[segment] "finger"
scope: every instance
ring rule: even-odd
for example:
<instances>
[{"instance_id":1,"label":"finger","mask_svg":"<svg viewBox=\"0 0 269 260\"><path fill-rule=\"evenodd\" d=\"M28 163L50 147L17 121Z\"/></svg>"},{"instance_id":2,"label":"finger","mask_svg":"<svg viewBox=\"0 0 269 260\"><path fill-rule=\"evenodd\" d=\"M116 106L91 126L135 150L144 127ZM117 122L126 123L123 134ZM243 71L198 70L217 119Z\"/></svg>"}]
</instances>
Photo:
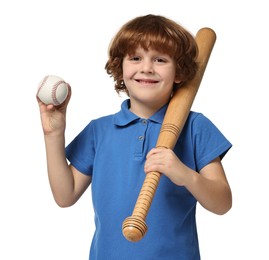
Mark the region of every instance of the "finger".
<instances>
[{"instance_id":1,"label":"finger","mask_svg":"<svg viewBox=\"0 0 269 260\"><path fill-rule=\"evenodd\" d=\"M147 173L155 171L160 172L163 170L164 165L161 161L157 160L158 161L147 162L144 167L144 171Z\"/></svg>"},{"instance_id":2,"label":"finger","mask_svg":"<svg viewBox=\"0 0 269 260\"><path fill-rule=\"evenodd\" d=\"M70 99L72 94L72 90L70 85L71 84L67 83L68 89L68 94L66 99L65 102L69 102Z\"/></svg>"},{"instance_id":3,"label":"finger","mask_svg":"<svg viewBox=\"0 0 269 260\"><path fill-rule=\"evenodd\" d=\"M157 147L152 149L151 149L149 153L148 153L146 158L148 159L149 157L155 154L161 153L164 149L167 149L163 147Z\"/></svg>"}]
</instances>

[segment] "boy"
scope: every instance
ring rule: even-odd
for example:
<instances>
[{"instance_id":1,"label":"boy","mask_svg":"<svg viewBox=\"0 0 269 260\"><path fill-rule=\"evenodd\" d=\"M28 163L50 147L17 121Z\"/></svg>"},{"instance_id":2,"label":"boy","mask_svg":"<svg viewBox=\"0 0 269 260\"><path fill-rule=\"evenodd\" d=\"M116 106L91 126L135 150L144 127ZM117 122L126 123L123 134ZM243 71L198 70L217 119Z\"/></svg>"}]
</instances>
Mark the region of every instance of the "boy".
<instances>
[{"instance_id":1,"label":"boy","mask_svg":"<svg viewBox=\"0 0 269 260\"><path fill-rule=\"evenodd\" d=\"M38 99L45 139L49 180L56 203L63 208L73 205L91 184L96 230L92 242L89 259L108 260L133 259L138 260L165 259L196 260L200 259L198 239L196 228L195 213L197 201L206 209L217 214L224 214L231 208L232 202L231 191L220 161L231 147L230 143L209 119L200 113L191 111L174 150L155 147L158 136L168 103L175 89L194 77L197 67L195 60L198 48L192 35L178 24L162 16L146 15L134 19L124 24L112 41L109 50L109 58L105 68L108 74L114 78L116 92L126 92L128 98L122 104L121 109L118 113L92 120L65 149L65 128L66 110L71 94L71 87L67 100L60 107L46 106ZM131 243L124 238L121 232L121 225L125 218L131 214L146 173L156 171L163 173L146 220L150 228L142 240L136 243Z\"/></svg>"}]
</instances>

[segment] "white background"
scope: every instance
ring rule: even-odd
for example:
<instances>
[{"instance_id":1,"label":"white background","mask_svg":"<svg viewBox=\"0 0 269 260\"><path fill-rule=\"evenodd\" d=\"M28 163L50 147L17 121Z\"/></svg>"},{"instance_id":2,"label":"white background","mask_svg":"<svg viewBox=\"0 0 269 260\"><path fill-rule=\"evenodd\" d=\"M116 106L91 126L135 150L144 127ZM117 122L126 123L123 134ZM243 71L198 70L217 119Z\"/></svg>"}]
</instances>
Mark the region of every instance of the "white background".
<instances>
[{"instance_id":1,"label":"white background","mask_svg":"<svg viewBox=\"0 0 269 260\"><path fill-rule=\"evenodd\" d=\"M1 149L0 228L0 259L6 260L25 259L29 260L44 259L87 260L93 230L93 215L90 188L72 208L62 209L57 206L52 197L47 178L45 152L38 108L35 97L38 83L46 74L55 74L62 77L72 85L73 94L68 110L66 140L67 144L91 119L118 111L121 103L125 97L119 97L114 90L112 79L108 77L104 70L109 42L121 25L135 16L151 13L164 15L179 22L194 34L202 27L210 27L216 31L218 37L199 91L192 109L202 112L213 121L234 145L223 161L226 172L233 191L233 209L224 216L217 216L198 206L197 219L202 259L206 260L269 259L268 244L268 201L269 196L268 181L268 82L268 11L266 1L257 0L195 1L149 0L123 1L49 0L44 1L24 0L10 0L0 2L0 82L1 94L0 111L1 115L0 140Z\"/></svg>"}]
</instances>

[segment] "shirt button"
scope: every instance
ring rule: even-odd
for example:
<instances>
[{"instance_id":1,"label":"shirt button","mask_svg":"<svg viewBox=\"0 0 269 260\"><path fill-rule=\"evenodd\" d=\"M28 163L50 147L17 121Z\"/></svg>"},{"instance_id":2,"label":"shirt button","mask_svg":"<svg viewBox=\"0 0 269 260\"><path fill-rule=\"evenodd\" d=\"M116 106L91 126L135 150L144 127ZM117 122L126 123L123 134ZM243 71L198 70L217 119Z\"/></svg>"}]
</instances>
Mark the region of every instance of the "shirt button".
<instances>
[{"instance_id":1,"label":"shirt button","mask_svg":"<svg viewBox=\"0 0 269 260\"><path fill-rule=\"evenodd\" d=\"M139 140L142 141L144 138L144 136L139 136Z\"/></svg>"},{"instance_id":2,"label":"shirt button","mask_svg":"<svg viewBox=\"0 0 269 260\"><path fill-rule=\"evenodd\" d=\"M147 124L147 120L142 120L142 124L146 125Z\"/></svg>"}]
</instances>

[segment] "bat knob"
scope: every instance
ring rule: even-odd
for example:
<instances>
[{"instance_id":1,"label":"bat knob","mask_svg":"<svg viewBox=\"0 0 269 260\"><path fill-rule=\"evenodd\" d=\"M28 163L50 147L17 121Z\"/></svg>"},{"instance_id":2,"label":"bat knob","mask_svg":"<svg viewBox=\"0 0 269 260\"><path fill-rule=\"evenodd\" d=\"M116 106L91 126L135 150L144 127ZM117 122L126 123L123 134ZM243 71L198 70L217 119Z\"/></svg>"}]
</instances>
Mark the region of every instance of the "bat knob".
<instances>
[{"instance_id":1,"label":"bat knob","mask_svg":"<svg viewBox=\"0 0 269 260\"><path fill-rule=\"evenodd\" d=\"M142 239L147 231L147 226L145 222L142 218L130 216L126 218L122 225L122 232L125 238L130 241L132 242L136 242Z\"/></svg>"}]
</instances>

